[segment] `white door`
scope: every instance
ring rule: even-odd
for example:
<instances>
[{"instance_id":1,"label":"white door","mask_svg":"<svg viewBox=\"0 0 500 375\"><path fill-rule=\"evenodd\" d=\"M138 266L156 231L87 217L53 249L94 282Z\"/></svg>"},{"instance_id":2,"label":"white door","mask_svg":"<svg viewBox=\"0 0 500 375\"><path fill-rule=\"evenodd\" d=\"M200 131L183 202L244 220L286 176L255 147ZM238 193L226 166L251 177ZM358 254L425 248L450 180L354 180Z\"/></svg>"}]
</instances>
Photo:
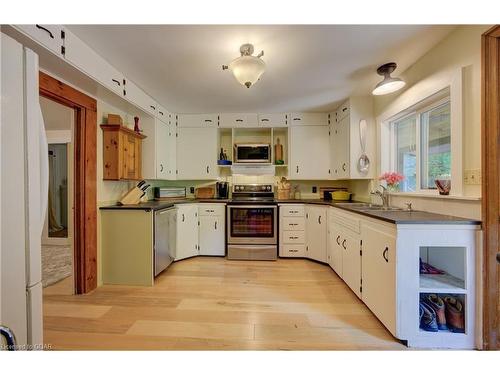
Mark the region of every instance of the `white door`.
<instances>
[{"instance_id":1,"label":"white door","mask_svg":"<svg viewBox=\"0 0 500 375\"><path fill-rule=\"evenodd\" d=\"M198 255L198 206L195 204L182 204L177 206L177 218L176 249L176 256L175 260L179 260Z\"/></svg>"},{"instance_id":2,"label":"white door","mask_svg":"<svg viewBox=\"0 0 500 375\"><path fill-rule=\"evenodd\" d=\"M184 128L178 127L177 150L177 179L191 180L196 179L215 179L217 176L217 128Z\"/></svg>"},{"instance_id":3,"label":"white door","mask_svg":"<svg viewBox=\"0 0 500 375\"><path fill-rule=\"evenodd\" d=\"M330 155L329 126L295 126L290 128L290 162L289 169L291 178L300 179L330 179Z\"/></svg>"},{"instance_id":4,"label":"white door","mask_svg":"<svg viewBox=\"0 0 500 375\"><path fill-rule=\"evenodd\" d=\"M363 247L362 264L362 273L363 283L362 300L378 318L388 329L394 335L396 331L396 240L394 235L386 232L376 227L363 224L362 233Z\"/></svg>"},{"instance_id":5,"label":"white door","mask_svg":"<svg viewBox=\"0 0 500 375\"><path fill-rule=\"evenodd\" d=\"M224 216L200 216L199 221L200 221L199 236L199 254L202 255L225 256L225 239Z\"/></svg>"},{"instance_id":6,"label":"white door","mask_svg":"<svg viewBox=\"0 0 500 375\"><path fill-rule=\"evenodd\" d=\"M342 230L341 246L342 252L342 273L343 279L346 283L357 296L361 299L361 269L360 240Z\"/></svg>"},{"instance_id":7,"label":"white door","mask_svg":"<svg viewBox=\"0 0 500 375\"><path fill-rule=\"evenodd\" d=\"M156 179L169 179L169 151L168 147L169 135L169 125L157 119L155 122L156 129L155 133L156 137L155 139L156 159Z\"/></svg>"},{"instance_id":8,"label":"white door","mask_svg":"<svg viewBox=\"0 0 500 375\"><path fill-rule=\"evenodd\" d=\"M308 258L323 262L327 262L327 208L319 206L306 205L306 253Z\"/></svg>"}]
</instances>

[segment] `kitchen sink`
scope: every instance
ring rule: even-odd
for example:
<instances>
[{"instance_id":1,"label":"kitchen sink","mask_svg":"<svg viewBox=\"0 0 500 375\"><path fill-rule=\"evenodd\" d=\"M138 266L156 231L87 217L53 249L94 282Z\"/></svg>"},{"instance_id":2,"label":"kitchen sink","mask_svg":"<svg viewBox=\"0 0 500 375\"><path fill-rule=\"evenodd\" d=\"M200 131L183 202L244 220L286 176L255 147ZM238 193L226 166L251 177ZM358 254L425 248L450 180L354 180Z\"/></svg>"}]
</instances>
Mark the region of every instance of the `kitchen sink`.
<instances>
[{"instance_id":1,"label":"kitchen sink","mask_svg":"<svg viewBox=\"0 0 500 375\"><path fill-rule=\"evenodd\" d=\"M382 212L387 211L400 211L404 210L402 208L392 207L385 208L379 205L375 205L368 203L364 203L360 202L356 203L350 203L347 202L343 203L335 203L339 206L353 209L354 210L363 211L367 212L374 211Z\"/></svg>"}]
</instances>

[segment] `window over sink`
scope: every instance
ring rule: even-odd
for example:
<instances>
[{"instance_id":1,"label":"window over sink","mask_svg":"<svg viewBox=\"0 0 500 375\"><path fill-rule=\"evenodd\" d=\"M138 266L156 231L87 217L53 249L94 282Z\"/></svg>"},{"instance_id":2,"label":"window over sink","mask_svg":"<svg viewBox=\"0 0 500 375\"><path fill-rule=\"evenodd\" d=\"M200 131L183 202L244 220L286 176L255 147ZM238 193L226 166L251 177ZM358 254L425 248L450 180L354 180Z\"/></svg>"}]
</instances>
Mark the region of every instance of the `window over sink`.
<instances>
[{"instance_id":1,"label":"window over sink","mask_svg":"<svg viewBox=\"0 0 500 375\"><path fill-rule=\"evenodd\" d=\"M445 90L394 116L389 122L389 126L391 137L390 147L391 151L391 169L396 171L406 177L400 185L400 192L431 192L437 190L435 181L439 179L452 180L451 106L449 90Z\"/></svg>"}]
</instances>

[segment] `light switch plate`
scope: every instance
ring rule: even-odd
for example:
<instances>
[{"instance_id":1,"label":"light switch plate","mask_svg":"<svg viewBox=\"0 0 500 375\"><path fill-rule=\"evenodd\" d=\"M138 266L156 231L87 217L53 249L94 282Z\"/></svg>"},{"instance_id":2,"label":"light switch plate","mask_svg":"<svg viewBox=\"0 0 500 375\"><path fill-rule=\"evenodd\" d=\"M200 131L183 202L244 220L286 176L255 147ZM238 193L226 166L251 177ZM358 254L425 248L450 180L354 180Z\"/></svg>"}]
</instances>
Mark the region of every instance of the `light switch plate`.
<instances>
[{"instance_id":1,"label":"light switch plate","mask_svg":"<svg viewBox=\"0 0 500 375\"><path fill-rule=\"evenodd\" d=\"M480 185L482 180L481 171L480 169L470 169L464 171L464 183L467 185Z\"/></svg>"}]
</instances>

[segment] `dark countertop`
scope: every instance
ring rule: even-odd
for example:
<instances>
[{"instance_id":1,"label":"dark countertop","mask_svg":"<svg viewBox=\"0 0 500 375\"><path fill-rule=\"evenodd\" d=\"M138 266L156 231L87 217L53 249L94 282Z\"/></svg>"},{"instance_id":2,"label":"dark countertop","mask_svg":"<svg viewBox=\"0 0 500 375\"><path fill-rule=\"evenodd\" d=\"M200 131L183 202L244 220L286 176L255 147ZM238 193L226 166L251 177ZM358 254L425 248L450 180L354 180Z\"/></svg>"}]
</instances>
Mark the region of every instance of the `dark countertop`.
<instances>
[{"instance_id":1,"label":"dark countertop","mask_svg":"<svg viewBox=\"0 0 500 375\"><path fill-rule=\"evenodd\" d=\"M394 224L430 224L453 225L459 224L466 225L480 225L481 221L477 220L433 213L415 210L411 211L400 210L396 211L384 211L380 210L374 211L362 211L353 207L349 207L344 201L342 205L335 201L327 201L320 199L301 199L277 200L273 201L277 204L310 204L327 205L348 211L357 214L388 222ZM179 200L150 201L133 205L112 205L99 208L103 210L129 209L150 210L154 211L172 207L177 204L196 203L231 203L232 199L199 199L187 198Z\"/></svg>"}]
</instances>

